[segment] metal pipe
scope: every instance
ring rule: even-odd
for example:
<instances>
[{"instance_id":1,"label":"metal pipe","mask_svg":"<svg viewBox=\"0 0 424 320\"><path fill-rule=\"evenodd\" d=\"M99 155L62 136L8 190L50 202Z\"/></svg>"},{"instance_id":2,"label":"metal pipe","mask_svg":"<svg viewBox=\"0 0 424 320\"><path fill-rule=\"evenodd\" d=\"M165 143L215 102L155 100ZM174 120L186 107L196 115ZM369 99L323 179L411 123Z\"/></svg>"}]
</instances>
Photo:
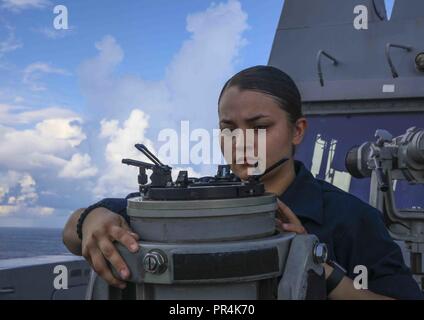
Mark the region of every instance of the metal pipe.
<instances>
[{"instance_id":1,"label":"metal pipe","mask_svg":"<svg viewBox=\"0 0 424 320\"><path fill-rule=\"evenodd\" d=\"M381 14L382 13L378 10L375 0L372 0L374 10L379 19L383 21L384 19L385 21L385 15Z\"/></svg>"},{"instance_id":2,"label":"metal pipe","mask_svg":"<svg viewBox=\"0 0 424 320\"><path fill-rule=\"evenodd\" d=\"M397 78L399 76L395 67L393 64L390 54L390 51L391 47L403 49L409 52L412 50L412 47L401 45L389 43L387 43L385 52L386 58L390 68L392 75L393 78Z\"/></svg>"},{"instance_id":3,"label":"metal pipe","mask_svg":"<svg viewBox=\"0 0 424 320\"><path fill-rule=\"evenodd\" d=\"M135 147L147 157L155 164L158 165L162 165L163 167L163 163L149 150L148 149L144 144L136 144Z\"/></svg>"},{"instance_id":4,"label":"metal pipe","mask_svg":"<svg viewBox=\"0 0 424 320\"><path fill-rule=\"evenodd\" d=\"M319 50L317 54L317 67L319 80L322 87L324 86L324 82L321 64L321 56L325 56L326 57L333 62L333 65L338 65L338 61L333 57L323 50Z\"/></svg>"}]
</instances>

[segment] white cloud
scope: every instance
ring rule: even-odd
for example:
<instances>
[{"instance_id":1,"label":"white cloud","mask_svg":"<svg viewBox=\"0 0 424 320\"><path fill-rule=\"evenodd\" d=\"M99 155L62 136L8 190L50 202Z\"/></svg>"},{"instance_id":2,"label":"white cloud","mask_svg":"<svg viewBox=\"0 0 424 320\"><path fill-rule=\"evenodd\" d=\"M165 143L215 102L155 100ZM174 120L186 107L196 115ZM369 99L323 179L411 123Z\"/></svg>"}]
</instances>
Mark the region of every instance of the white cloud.
<instances>
[{"instance_id":1,"label":"white cloud","mask_svg":"<svg viewBox=\"0 0 424 320\"><path fill-rule=\"evenodd\" d=\"M65 37L75 33L75 27L69 26L68 29L56 29L52 27L43 27L41 28L33 29L33 31L38 33L44 36L49 39L55 40L64 38Z\"/></svg>"},{"instance_id":2,"label":"white cloud","mask_svg":"<svg viewBox=\"0 0 424 320\"><path fill-rule=\"evenodd\" d=\"M138 190L137 178L138 172L136 168L122 164L122 158L140 159L143 161L150 162L144 155L135 149L134 145L137 143L142 143L146 145L148 149L155 154L155 151L151 141L145 137L145 131L148 127L148 118L143 111L134 109L128 118L121 127L119 121L115 120L101 120L101 128L100 137L109 139L106 147L105 156L107 163L107 167L104 172L100 177L94 190L95 197L127 196L127 194ZM196 177L201 175L191 167L175 167L172 171L173 179L176 180L179 170L187 170L190 177ZM146 173L150 175L151 171Z\"/></svg>"},{"instance_id":3,"label":"white cloud","mask_svg":"<svg viewBox=\"0 0 424 320\"><path fill-rule=\"evenodd\" d=\"M71 110L59 107L51 107L39 109L34 110L30 108L7 104L0 104L0 124L9 125L28 124L43 120L55 118L77 118L77 115ZM22 102L22 98L16 96L15 101L18 103Z\"/></svg>"},{"instance_id":4,"label":"white cloud","mask_svg":"<svg viewBox=\"0 0 424 320\"><path fill-rule=\"evenodd\" d=\"M6 173L8 174L0 174L0 202L4 201L5 197L5 195L9 193L10 189L14 186L18 184L19 176L19 172L10 171Z\"/></svg>"},{"instance_id":5,"label":"white cloud","mask_svg":"<svg viewBox=\"0 0 424 320\"><path fill-rule=\"evenodd\" d=\"M0 22L2 26L6 29L7 34L6 38L2 40L0 38L0 57L1 57L6 53L13 51L22 47L23 46L21 42L20 41L16 39L15 35L14 30L9 24L0 17Z\"/></svg>"},{"instance_id":6,"label":"white cloud","mask_svg":"<svg viewBox=\"0 0 424 320\"><path fill-rule=\"evenodd\" d=\"M181 111L184 115L189 111L197 112L195 116L200 116L199 123L207 123L211 113L216 110L217 98L222 85L228 76L233 73L235 59L241 48L248 42L241 35L247 28L247 15L242 11L240 3L236 1L230 1L226 4L213 5L204 12L189 15L187 19L187 29L192 35L190 40L185 41L179 52L175 56L168 69L167 78L172 94L176 99L175 103L183 107ZM205 109L209 112L201 112Z\"/></svg>"},{"instance_id":7,"label":"white cloud","mask_svg":"<svg viewBox=\"0 0 424 320\"><path fill-rule=\"evenodd\" d=\"M209 111L216 109L217 99L220 90L226 79L234 72L236 60L240 50L247 42L242 35L247 28L247 15L242 9L239 1L230 1L216 5L212 5L205 11L188 16L186 29L191 33L190 38L184 42L167 67L166 76L162 81L147 81L137 76L123 75L115 75L114 71L124 58L123 50L112 36L106 36L95 45L99 52L96 57L85 62L81 65L79 73L82 90L88 99L91 108L113 117L118 113L127 112L134 108L140 108L151 116L156 127L178 123L182 119L187 119L188 115L196 114L196 119L190 118L203 126L207 123L216 125L216 118L211 117Z\"/></svg>"},{"instance_id":8,"label":"white cloud","mask_svg":"<svg viewBox=\"0 0 424 320\"><path fill-rule=\"evenodd\" d=\"M112 196L124 196L131 192L137 191L137 177L138 171L136 168L127 166L121 163L122 158L127 158L140 159L141 153L134 148L135 143L144 143L150 150L154 151L150 140L145 137L145 131L148 126L148 118L142 110L133 110L127 120L126 120L121 127L119 121L115 120L101 120L101 128L100 137L108 139L105 151L105 157L107 165L103 173L99 178L93 191L95 196L99 197Z\"/></svg>"},{"instance_id":9,"label":"white cloud","mask_svg":"<svg viewBox=\"0 0 424 320\"><path fill-rule=\"evenodd\" d=\"M83 154L77 153L72 156L71 160L67 163L59 173L59 177L78 179L81 178L85 178L95 176L99 170L97 168L91 165L91 157L87 154Z\"/></svg>"},{"instance_id":10,"label":"white cloud","mask_svg":"<svg viewBox=\"0 0 424 320\"><path fill-rule=\"evenodd\" d=\"M26 172L18 172L11 170L4 173L0 173L0 217L4 217L12 215L19 215L23 216L28 215L44 216L53 214L54 209L49 207L41 206L37 205L38 196L36 189L36 182L30 174Z\"/></svg>"},{"instance_id":11,"label":"white cloud","mask_svg":"<svg viewBox=\"0 0 424 320\"><path fill-rule=\"evenodd\" d=\"M13 202L18 204L23 203L23 204L28 203L33 203L37 200L38 196L35 191L35 182L33 178L28 174L24 174L22 178L19 181L20 186L21 190L21 194L16 197Z\"/></svg>"},{"instance_id":12,"label":"white cloud","mask_svg":"<svg viewBox=\"0 0 424 320\"><path fill-rule=\"evenodd\" d=\"M136 76L114 74L115 70L124 59L124 51L112 36L106 36L95 45L99 52L97 56L83 63L79 70L81 87L90 107L100 114L114 120L102 121L101 136L109 139L106 150L107 169L103 170L104 176L100 177L94 191L96 195L123 195L136 189L137 170L123 167L119 160L124 157L140 157L140 153L134 149L133 144L140 143L151 144L150 150L154 147L150 139L155 138L159 130L165 128L178 129L181 120L190 120L190 127L194 129L199 127L208 129L217 128L217 115L210 116L216 112L218 93L228 77L233 74L240 49L247 43L242 34L247 28L247 14L242 10L240 2L231 0L226 3L212 4L207 10L188 16L186 28L191 37L184 42L167 67L165 79L158 81L148 81ZM130 114L128 120L120 127L118 119L122 119L124 114ZM144 134L149 127L150 140Z\"/></svg>"},{"instance_id":13,"label":"white cloud","mask_svg":"<svg viewBox=\"0 0 424 320\"><path fill-rule=\"evenodd\" d=\"M46 119L39 123L35 127L35 133L41 137L45 139L52 139L67 143L72 147L78 146L86 137L82 130L81 125L82 120L79 118L55 118L51 119Z\"/></svg>"},{"instance_id":14,"label":"white cloud","mask_svg":"<svg viewBox=\"0 0 424 320\"><path fill-rule=\"evenodd\" d=\"M88 179L97 173L97 168L92 165L90 156L80 152L80 145L86 138L82 125L82 119L69 110L55 107L35 110L22 106L0 105L0 169L0 225L20 225L27 223L31 225L38 225L39 217L48 217L49 221L61 221L62 217L53 214L64 211L63 205L68 195L67 191L71 190L74 197L81 200L87 192ZM39 182L40 194L36 189L36 178ZM74 179L86 179L74 184ZM53 199L54 204L46 199ZM53 186L55 192L50 191Z\"/></svg>"},{"instance_id":15,"label":"white cloud","mask_svg":"<svg viewBox=\"0 0 424 320\"><path fill-rule=\"evenodd\" d=\"M10 10L15 12L27 9L36 8L43 8L49 5L50 3L49 1L45 0L2 0L1 3L2 7Z\"/></svg>"},{"instance_id":16,"label":"white cloud","mask_svg":"<svg viewBox=\"0 0 424 320\"><path fill-rule=\"evenodd\" d=\"M79 72L81 87L89 107L101 125L99 136L88 142L83 143L86 139L81 117L68 109L53 106L37 110L15 105L0 105L0 176L8 176L12 172L29 175L32 179L15 178L22 183L0 184L0 216L9 216L1 223L24 222L20 217L49 215L59 211L71 190L73 199L66 204L72 206L78 197L85 196L90 189L96 197L123 196L138 189L137 180L138 169L121 164L121 158L130 158L148 161L134 147L134 143L144 143L154 154L156 134L162 128L178 128L181 120L190 119L190 127L214 128L217 124L217 118L210 115L215 110L219 92L226 79L235 71L239 52L246 42L242 34L247 28L247 17L239 2L231 0L225 3L211 5L207 10L191 15L187 19L187 30L191 35L181 46L166 69L164 80L148 81L136 75L119 75L114 73L124 58L124 51L112 36L107 36L96 43L98 55L82 63ZM43 76L50 74L66 75L67 71L43 62L36 62L25 69L22 80L34 90L40 90L45 87L40 81ZM98 143L98 137L105 145L104 155L99 160L82 150L86 145ZM178 170L188 170L190 176L199 176L199 168L190 167L186 168L171 163L175 180ZM22 3L17 5L20 9L38 6ZM105 165L97 169L92 163L98 164L104 159ZM26 100L18 99L13 103L22 105ZM74 184L71 179L86 179ZM61 205L50 204L51 198ZM56 214L49 218L54 221ZM78 202L75 207L84 205Z\"/></svg>"},{"instance_id":17,"label":"white cloud","mask_svg":"<svg viewBox=\"0 0 424 320\"><path fill-rule=\"evenodd\" d=\"M27 107L0 104L0 134L2 138L0 142L0 168L9 170L24 171L39 169L57 170L61 177L71 177L70 173L74 168L82 171L72 176L75 178L94 176L95 168L89 165L90 160L88 155L80 155L77 148L87 138L82 128L82 119L69 109L54 107L34 110ZM25 125L23 129L12 127L14 125Z\"/></svg>"},{"instance_id":18,"label":"white cloud","mask_svg":"<svg viewBox=\"0 0 424 320\"><path fill-rule=\"evenodd\" d=\"M37 62L29 65L24 69L23 74L23 80L22 80L24 84L29 85L30 89L34 91L41 91L46 90L45 85L39 82L39 81L43 74L71 75L70 73L63 69L54 67L47 63L43 62Z\"/></svg>"},{"instance_id":19,"label":"white cloud","mask_svg":"<svg viewBox=\"0 0 424 320\"><path fill-rule=\"evenodd\" d=\"M37 168L61 168L66 165L65 157L86 138L81 127L81 119L75 118L53 118L36 123L33 128L20 130L10 127L0 125L0 134L2 137L0 144L0 167L16 170L25 170Z\"/></svg>"}]
</instances>

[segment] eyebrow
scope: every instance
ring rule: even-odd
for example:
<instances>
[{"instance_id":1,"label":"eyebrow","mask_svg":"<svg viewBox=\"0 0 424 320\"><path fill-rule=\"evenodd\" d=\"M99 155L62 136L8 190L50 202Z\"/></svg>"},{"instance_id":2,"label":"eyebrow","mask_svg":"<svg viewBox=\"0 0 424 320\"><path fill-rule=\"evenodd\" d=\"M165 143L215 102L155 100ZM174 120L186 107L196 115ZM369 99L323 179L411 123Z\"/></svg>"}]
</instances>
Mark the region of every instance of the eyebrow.
<instances>
[{"instance_id":1,"label":"eyebrow","mask_svg":"<svg viewBox=\"0 0 424 320\"><path fill-rule=\"evenodd\" d=\"M262 118L266 118L270 116L263 114L258 114L254 116L253 116L244 120L247 122L253 122L257 120Z\"/></svg>"},{"instance_id":2,"label":"eyebrow","mask_svg":"<svg viewBox=\"0 0 424 320\"><path fill-rule=\"evenodd\" d=\"M253 122L262 118L267 118L271 117L268 115L262 114L259 114L255 115L244 120L247 122ZM223 119L219 122L224 123L235 123L232 120L228 119Z\"/></svg>"}]
</instances>

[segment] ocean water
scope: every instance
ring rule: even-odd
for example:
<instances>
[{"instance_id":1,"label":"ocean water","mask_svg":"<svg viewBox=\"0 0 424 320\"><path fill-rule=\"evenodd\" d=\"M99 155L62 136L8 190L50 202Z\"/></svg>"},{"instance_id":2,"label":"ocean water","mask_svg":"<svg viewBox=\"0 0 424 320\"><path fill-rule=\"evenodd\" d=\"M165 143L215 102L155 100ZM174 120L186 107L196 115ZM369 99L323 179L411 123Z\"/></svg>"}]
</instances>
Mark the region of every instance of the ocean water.
<instances>
[{"instance_id":1,"label":"ocean water","mask_svg":"<svg viewBox=\"0 0 424 320\"><path fill-rule=\"evenodd\" d=\"M44 255L71 255L63 244L62 239L62 229L34 228L18 228L0 227L0 260L5 259L32 257Z\"/></svg>"}]
</instances>

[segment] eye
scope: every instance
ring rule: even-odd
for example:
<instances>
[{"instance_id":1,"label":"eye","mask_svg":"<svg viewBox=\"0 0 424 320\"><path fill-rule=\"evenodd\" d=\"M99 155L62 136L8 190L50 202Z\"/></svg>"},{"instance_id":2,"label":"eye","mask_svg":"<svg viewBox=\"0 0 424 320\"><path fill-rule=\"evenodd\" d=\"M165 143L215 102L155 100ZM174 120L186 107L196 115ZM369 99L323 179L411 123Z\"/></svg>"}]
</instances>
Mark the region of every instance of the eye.
<instances>
[{"instance_id":1,"label":"eye","mask_svg":"<svg viewBox=\"0 0 424 320\"><path fill-rule=\"evenodd\" d=\"M262 125L258 125L254 126L255 131L256 130L261 129L265 129L269 128L269 125L261 124Z\"/></svg>"},{"instance_id":2,"label":"eye","mask_svg":"<svg viewBox=\"0 0 424 320\"><path fill-rule=\"evenodd\" d=\"M228 131L232 132L238 128L232 127L222 127L220 128L221 132L223 130L230 130Z\"/></svg>"}]
</instances>

